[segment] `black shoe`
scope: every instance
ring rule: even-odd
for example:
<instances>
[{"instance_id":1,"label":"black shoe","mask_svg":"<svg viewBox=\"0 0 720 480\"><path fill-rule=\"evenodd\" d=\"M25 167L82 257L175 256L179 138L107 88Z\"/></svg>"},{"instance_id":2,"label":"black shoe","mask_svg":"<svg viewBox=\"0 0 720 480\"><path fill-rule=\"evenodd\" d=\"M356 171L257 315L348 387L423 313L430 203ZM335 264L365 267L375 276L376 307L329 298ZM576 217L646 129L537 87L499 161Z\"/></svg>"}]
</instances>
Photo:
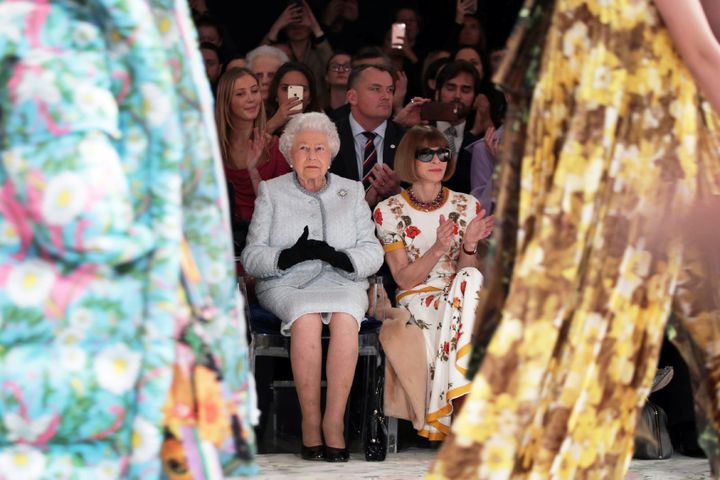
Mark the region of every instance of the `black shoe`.
<instances>
[{"instance_id":1,"label":"black shoe","mask_svg":"<svg viewBox=\"0 0 720 480\"><path fill-rule=\"evenodd\" d=\"M301 458L305 460L314 461L321 461L326 459L324 447L321 443L320 445L309 447L302 445L301 450Z\"/></svg>"},{"instance_id":2,"label":"black shoe","mask_svg":"<svg viewBox=\"0 0 720 480\"><path fill-rule=\"evenodd\" d=\"M349 458L349 452L347 448L335 448L327 446L325 448L325 461L330 462L348 462Z\"/></svg>"}]
</instances>

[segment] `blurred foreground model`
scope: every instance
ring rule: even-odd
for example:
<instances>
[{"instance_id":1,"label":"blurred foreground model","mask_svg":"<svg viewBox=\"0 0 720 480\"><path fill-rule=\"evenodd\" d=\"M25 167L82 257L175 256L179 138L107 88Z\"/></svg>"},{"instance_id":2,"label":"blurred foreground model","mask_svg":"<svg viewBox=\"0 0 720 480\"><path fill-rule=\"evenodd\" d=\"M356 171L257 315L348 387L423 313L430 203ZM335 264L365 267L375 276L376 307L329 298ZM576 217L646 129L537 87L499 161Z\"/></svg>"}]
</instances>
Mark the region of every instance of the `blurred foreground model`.
<instances>
[{"instance_id":1,"label":"blurred foreground model","mask_svg":"<svg viewBox=\"0 0 720 480\"><path fill-rule=\"evenodd\" d=\"M161 444L176 441L176 449L167 448L169 474L182 473L190 440L183 432L194 431L201 456L219 457L232 474L253 473L251 416L254 412L253 383L248 371L244 321L236 292L229 221L208 84L203 72L195 34L185 2L125 0L68 1L17 1L0 4L0 152L0 479L83 478L158 478L161 473ZM192 373L196 389L186 381Z\"/></svg>"},{"instance_id":2,"label":"blurred foreground model","mask_svg":"<svg viewBox=\"0 0 720 480\"><path fill-rule=\"evenodd\" d=\"M475 339L478 368L469 397L427 478L561 478L623 479L631 459L636 421L650 387L668 317L674 313L669 335L682 351L692 373L699 419L700 443L708 455L715 478L720 471L718 444L720 375L720 263L718 255L717 200L720 194L719 91L709 85L720 69L720 48L699 0L677 2L670 0L529 0L509 45L511 56L499 78L516 105L507 120L498 204L497 250L482 297Z\"/></svg>"}]
</instances>

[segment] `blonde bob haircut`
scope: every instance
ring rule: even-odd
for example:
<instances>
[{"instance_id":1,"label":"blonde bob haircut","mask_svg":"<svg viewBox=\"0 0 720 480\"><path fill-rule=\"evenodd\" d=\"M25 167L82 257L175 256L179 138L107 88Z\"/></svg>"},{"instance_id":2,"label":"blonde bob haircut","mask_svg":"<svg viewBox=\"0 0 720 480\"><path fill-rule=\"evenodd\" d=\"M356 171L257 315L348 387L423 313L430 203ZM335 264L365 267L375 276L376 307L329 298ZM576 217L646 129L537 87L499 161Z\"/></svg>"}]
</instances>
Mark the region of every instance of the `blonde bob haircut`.
<instances>
[{"instance_id":1,"label":"blonde bob haircut","mask_svg":"<svg viewBox=\"0 0 720 480\"><path fill-rule=\"evenodd\" d=\"M231 132L235 127L233 124L231 107L234 90L235 81L239 78L246 76L253 78L259 87L259 81L253 72L247 68L243 67L233 67L222 74L218 83L217 95L215 107L215 116L221 153L224 162L230 162ZM263 100L260 99L258 115L253 123L253 128L258 128L261 134L266 130L266 113ZM265 147L259 162L261 165L268 156L267 147Z\"/></svg>"},{"instance_id":2,"label":"blonde bob haircut","mask_svg":"<svg viewBox=\"0 0 720 480\"><path fill-rule=\"evenodd\" d=\"M449 146L447 138L441 131L434 127L430 126L415 126L406 132L399 144L395 155L394 168L396 173L401 181L413 183L419 180L416 174L416 150L423 148L440 148ZM447 165L443 180L446 181L452 177L455 171L456 165L456 158L451 158L447 163Z\"/></svg>"}]
</instances>

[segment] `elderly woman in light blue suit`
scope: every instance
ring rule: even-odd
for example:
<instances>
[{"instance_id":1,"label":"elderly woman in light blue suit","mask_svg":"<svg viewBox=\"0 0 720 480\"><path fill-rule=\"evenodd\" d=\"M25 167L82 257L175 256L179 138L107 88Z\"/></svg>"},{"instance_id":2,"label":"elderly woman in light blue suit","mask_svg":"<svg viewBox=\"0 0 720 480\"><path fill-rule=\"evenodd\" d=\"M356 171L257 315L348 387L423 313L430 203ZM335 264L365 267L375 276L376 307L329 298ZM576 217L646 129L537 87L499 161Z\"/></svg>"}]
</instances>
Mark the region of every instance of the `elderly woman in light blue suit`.
<instances>
[{"instance_id":1,"label":"elderly woman in light blue suit","mask_svg":"<svg viewBox=\"0 0 720 480\"><path fill-rule=\"evenodd\" d=\"M340 141L334 124L322 113L306 113L296 117L289 122L280 140L280 148L294 172L260 183L255 208L242 258L245 271L257 278L256 291L260 304L282 320L282 334L291 336L291 363L302 414L303 458L309 460L346 461L349 457L344 440L344 414L358 356L358 330L368 306L367 278L378 270L383 261L383 251L374 234L374 227L361 183L328 173L331 160L338 152ZM326 368L327 388L325 416L320 411L321 356L321 332L323 324L329 324L330 340Z\"/></svg>"}]
</instances>

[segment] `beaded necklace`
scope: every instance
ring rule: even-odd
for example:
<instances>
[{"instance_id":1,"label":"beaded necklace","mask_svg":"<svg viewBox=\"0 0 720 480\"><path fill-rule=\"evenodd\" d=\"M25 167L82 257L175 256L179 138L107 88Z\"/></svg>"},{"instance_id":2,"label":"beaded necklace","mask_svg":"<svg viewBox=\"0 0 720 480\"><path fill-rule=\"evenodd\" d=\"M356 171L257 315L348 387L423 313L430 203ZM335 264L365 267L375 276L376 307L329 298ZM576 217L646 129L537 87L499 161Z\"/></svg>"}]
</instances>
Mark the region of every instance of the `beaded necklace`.
<instances>
[{"instance_id":1,"label":"beaded necklace","mask_svg":"<svg viewBox=\"0 0 720 480\"><path fill-rule=\"evenodd\" d=\"M424 202L418 199L414 194L414 193L411 187L407 191L410 200L414 207L418 209L426 212L435 210L439 208L443 205L445 197L445 188L441 188L436 197L432 201L428 202Z\"/></svg>"}]
</instances>

